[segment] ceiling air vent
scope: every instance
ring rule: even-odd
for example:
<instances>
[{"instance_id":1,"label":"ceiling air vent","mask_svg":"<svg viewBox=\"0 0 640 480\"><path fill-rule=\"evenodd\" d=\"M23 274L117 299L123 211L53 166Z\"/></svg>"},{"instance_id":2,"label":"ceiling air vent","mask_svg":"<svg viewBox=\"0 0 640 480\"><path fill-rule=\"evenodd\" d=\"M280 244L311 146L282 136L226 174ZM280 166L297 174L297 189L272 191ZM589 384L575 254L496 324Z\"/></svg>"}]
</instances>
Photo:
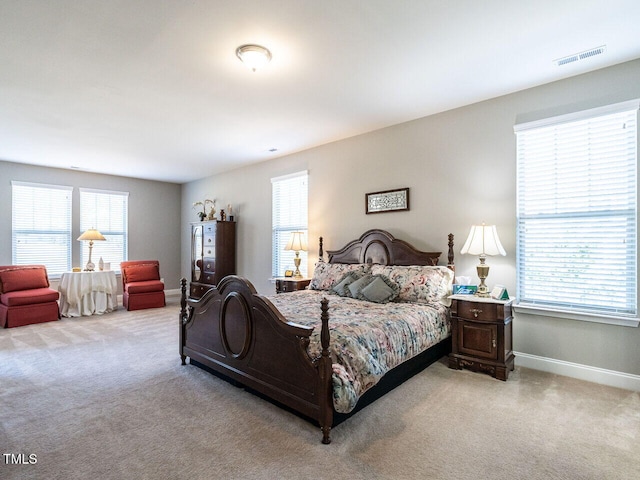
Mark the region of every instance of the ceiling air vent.
<instances>
[{"instance_id":1,"label":"ceiling air vent","mask_svg":"<svg viewBox=\"0 0 640 480\"><path fill-rule=\"evenodd\" d=\"M574 54L558 59L554 60L554 63L558 66L560 66L578 61L590 58L594 56L602 54L606 51L606 44L586 51Z\"/></svg>"}]
</instances>

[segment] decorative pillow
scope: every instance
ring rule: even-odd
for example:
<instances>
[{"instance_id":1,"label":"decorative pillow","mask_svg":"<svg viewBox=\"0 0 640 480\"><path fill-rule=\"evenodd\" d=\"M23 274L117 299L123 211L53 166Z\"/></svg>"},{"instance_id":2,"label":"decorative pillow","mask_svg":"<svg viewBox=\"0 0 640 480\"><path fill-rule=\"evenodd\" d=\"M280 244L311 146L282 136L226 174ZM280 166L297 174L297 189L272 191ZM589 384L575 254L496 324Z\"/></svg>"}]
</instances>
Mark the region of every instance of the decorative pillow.
<instances>
[{"instance_id":1,"label":"decorative pillow","mask_svg":"<svg viewBox=\"0 0 640 480\"><path fill-rule=\"evenodd\" d=\"M360 290L359 299L366 300L377 303L386 303L396 298L399 293L399 287L389 279L382 275L373 275L370 283Z\"/></svg>"},{"instance_id":2,"label":"decorative pillow","mask_svg":"<svg viewBox=\"0 0 640 480\"><path fill-rule=\"evenodd\" d=\"M26 267L7 270L0 272L0 290L4 293L8 293L13 291L17 291L49 287L49 284L45 267Z\"/></svg>"},{"instance_id":3,"label":"decorative pillow","mask_svg":"<svg viewBox=\"0 0 640 480\"><path fill-rule=\"evenodd\" d=\"M357 271L346 273L330 290L338 295L343 297L347 296L351 296L350 290L348 288L349 285L363 276L364 274Z\"/></svg>"},{"instance_id":4,"label":"decorative pillow","mask_svg":"<svg viewBox=\"0 0 640 480\"><path fill-rule=\"evenodd\" d=\"M134 265L125 267L126 273L126 283L147 281L160 279L159 272L159 266L152 264L142 264L140 265Z\"/></svg>"},{"instance_id":5,"label":"decorative pillow","mask_svg":"<svg viewBox=\"0 0 640 480\"><path fill-rule=\"evenodd\" d=\"M403 302L428 303L439 302L450 306L450 301L447 297L450 295L454 274L452 270L443 266L392 266L374 265L372 268L372 274L377 274L386 276L399 287L399 293L397 300Z\"/></svg>"},{"instance_id":6,"label":"decorative pillow","mask_svg":"<svg viewBox=\"0 0 640 480\"><path fill-rule=\"evenodd\" d=\"M343 264L337 263L333 264L322 262L318 262L315 267L314 273L309 288L315 290L329 290L344 277L346 273L353 272L357 272L361 274L366 273L370 268L370 266L365 264Z\"/></svg>"},{"instance_id":7,"label":"decorative pillow","mask_svg":"<svg viewBox=\"0 0 640 480\"><path fill-rule=\"evenodd\" d=\"M362 289L366 287L373 279L370 274L366 274L354 282L349 284L347 288L349 291L349 295L353 298L359 298L360 293Z\"/></svg>"}]
</instances>

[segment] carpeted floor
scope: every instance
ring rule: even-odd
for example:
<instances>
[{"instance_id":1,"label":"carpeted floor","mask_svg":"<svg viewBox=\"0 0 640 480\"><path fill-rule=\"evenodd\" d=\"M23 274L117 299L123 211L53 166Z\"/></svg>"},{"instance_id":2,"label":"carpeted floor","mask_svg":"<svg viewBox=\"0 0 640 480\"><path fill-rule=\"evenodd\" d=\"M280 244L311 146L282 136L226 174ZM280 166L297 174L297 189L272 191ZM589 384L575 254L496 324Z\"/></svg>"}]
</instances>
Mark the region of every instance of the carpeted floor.
<instances>
[{"instance_id":1,"label":"carpeted floor","mask_svg":"<svg viewBox=\"0 0 640 480\"><path fill-rule=\"evenodd\" d=\"M181 366L178 351L178 304L174 301L165 308L126 313L122 308L110 314L0 330L0 479L527 479L640 479L640 394L517 367L506 383L482 374L448 369L443 359L332 430L332 445L321 445L319 429L296 416L192 366Z\"/></svg>"}]
</instances>

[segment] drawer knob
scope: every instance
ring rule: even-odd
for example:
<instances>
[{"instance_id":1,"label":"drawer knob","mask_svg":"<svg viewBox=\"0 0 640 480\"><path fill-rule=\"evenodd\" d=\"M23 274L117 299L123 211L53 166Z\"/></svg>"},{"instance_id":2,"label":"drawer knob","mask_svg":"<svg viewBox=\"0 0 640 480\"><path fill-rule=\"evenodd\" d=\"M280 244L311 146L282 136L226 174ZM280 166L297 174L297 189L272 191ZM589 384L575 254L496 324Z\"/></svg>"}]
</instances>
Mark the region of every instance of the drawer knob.
<instances>
[{"instance_id":1,"label":"drawer knob","mask_svg":"<svg viewBox=\"0 0 640 480\"><path fill-rule=\"evenodd\" d=\"M474 316L474 318L477 318L480 313L482 313L482 310L480 309L471 309L470 311Z\"/></svg>"}]
</instances>

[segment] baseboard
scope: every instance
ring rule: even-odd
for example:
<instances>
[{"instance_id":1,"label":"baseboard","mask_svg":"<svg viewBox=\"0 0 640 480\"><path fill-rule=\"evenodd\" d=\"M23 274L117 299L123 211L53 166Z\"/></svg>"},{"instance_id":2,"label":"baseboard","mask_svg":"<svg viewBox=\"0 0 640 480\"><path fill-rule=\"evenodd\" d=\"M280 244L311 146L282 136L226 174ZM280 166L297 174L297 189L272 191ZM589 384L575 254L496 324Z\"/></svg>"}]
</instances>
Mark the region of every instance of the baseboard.
<instances>
[{"instance_id":1,"label":"baseboard","mask_svg":"<svg viewBox=\"0 0 640 480\"><path fill-rule=\"evenodd\" d=\"M179 289L168 289L170 290L165 290L165 298L180 298L181 294L181 290ZM117 295L117 301L119 306L123 306L123 297L120 293L120 295Z\"/></svg>"},{"instance_id":2,"label":"baseboard","mask_svg":"<svg viewBox=\"0 0 640 480\"><path fill-rule=\"evenodd\" d=\"M544 357L518 352L513 352L516 356L515 360L515 364L522 367L534 369L610 386L635 391L640 391L640 376L621 372L615 371Z\"/></svg>"},{"instance_id":3,"label":"baseboard","mask_svg":"<svg viewBox=\"0 0 640 480\"><path fill-rule=\"evenodd\" d=\"M172 298L178 297L178 299L181 295L181 290L179 289L168 289L170 290L165 290L165 297Z\"/></svg>"}]
</instances>

